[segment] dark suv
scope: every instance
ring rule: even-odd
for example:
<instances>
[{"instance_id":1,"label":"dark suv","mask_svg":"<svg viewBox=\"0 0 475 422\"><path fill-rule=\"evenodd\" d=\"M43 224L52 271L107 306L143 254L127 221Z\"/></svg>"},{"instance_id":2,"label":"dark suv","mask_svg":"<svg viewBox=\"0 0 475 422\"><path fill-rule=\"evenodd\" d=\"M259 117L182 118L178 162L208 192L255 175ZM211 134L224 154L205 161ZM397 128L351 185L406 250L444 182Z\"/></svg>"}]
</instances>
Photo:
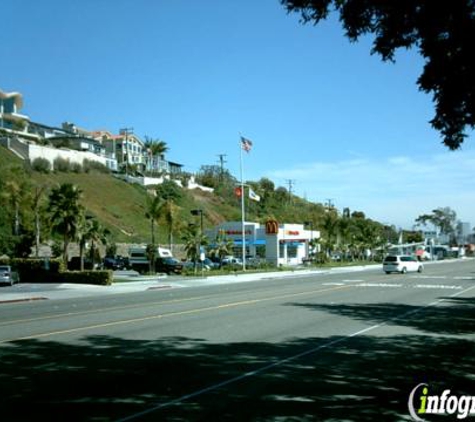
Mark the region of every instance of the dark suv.
<instances>
[{"instance_id":1,"label":"dark suv","mask_svg":"<svg viewBox=\"0 0 475 422\"><path fill-rule=\"evenodd\" d=\"M170 257L162 258L161 257L156 259L155 263L155 267L156 271L168 274L181 274L183 269L183 264L175 258Z\"/></svg>"}]
</instances>

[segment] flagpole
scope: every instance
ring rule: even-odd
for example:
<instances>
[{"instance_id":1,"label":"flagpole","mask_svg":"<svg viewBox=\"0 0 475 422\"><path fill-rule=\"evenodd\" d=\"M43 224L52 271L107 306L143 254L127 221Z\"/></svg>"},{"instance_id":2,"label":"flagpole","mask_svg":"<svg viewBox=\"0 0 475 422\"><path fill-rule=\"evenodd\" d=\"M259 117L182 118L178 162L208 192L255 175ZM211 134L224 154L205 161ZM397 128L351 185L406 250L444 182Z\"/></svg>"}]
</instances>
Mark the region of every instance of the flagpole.
<instances>
[{"instance_id":1,"label":"flagpole","mask_svg":"<svg viewBox=\"0 0 475 422\"><path fill-rule=\"evenodd\" d=\"M243 168L243 152L242 141L240 139L240 166L241 188L241 219L242 241L242 268L244 272L246 269L246 256L245 251L246 253L245 238L245 206L244 191Z\"/></svg>"}]
</instances>

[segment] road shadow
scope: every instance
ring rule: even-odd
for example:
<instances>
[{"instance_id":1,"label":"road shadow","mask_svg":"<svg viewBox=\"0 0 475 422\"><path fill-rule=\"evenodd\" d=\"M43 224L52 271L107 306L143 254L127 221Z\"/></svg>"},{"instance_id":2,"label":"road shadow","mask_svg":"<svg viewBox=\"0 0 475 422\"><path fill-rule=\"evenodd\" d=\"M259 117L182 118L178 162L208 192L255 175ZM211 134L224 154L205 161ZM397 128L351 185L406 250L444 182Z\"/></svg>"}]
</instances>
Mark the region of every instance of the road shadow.
<instances>
[{"instance_id":1,"label":"road shadow","mask_svg":"<svg viewBox=\"0 0 475 422\"><path fill-rule=\"evenodd\" d=\"M73 344L35 339L12 342L0 347L0 417L2 421L114 421L142 412L147 412L130 420L143 421L390 421L410 420L407 408L409 393L420 382L428 383L433 390L451 389L454 394L475 395L475 345L473 333L474 299L457 298L447 302L446 306L429 309L410 318L397 318L412 311L405 305L305 305L308 309L340 314L372 323L393 320L395 324L411 326L420 330L420 334L387 336L365 335L348 338L335 336L298 339L277 343L258 342L213 344L198 338L175 337L152 340L130 340L109 336L88 336ZM175 399L189 395L180 403L172 403Z\"/></svg>"},{"instance_id":2,"label":"road shadow","mask_svg":"<svg viewBox=\"0 0 475 422\"><path fill-rule=\"evenodd\" d=\"M424 333L434 334L454 335L475 334L475 298L462 298L444 297L438 306L429 306L425 307L394 303L360 304L362 303L348 304L335 304L293 303L287 305L318 311L322 311L347 317L356 320L361 320L373 324L380 324L395 325L414 328Z\"/></svg>"}]
</instances>

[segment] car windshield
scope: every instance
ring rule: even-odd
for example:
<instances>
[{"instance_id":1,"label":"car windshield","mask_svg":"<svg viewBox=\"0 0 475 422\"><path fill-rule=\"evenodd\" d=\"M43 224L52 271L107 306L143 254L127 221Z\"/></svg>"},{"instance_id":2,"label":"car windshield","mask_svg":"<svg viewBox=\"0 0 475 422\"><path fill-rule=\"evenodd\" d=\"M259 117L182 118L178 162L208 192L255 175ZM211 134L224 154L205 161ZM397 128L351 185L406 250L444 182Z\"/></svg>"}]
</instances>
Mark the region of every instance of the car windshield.
<instances>
[{"instance_id":1,"label":"car windshield","mask_svg":"<svg viewBox=\"0 0 475 422\"><path fill-rule=\"evenodd\" d=\"M10 271L10 268L7 266L0 266L0 271Z\"/></svg>"}]
</instances>

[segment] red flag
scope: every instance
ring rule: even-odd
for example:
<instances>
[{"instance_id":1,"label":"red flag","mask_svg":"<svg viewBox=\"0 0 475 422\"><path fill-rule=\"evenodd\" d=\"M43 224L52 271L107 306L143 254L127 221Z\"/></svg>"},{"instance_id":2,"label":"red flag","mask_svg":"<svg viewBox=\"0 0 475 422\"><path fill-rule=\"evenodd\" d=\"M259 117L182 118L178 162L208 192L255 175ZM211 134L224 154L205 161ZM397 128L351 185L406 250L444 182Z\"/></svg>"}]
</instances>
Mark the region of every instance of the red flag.
<instances>
[{"instance_id":1,"label":"red flag","mask_svg":"<svg viewBox=\"0 0 475 422\"><path fill-rule=\"evenodd\" d=\"M235 195L239 198L241 198L242 194L242 190L241 187L236 187L234 190Z\"/></svg>"}]
</instances>

